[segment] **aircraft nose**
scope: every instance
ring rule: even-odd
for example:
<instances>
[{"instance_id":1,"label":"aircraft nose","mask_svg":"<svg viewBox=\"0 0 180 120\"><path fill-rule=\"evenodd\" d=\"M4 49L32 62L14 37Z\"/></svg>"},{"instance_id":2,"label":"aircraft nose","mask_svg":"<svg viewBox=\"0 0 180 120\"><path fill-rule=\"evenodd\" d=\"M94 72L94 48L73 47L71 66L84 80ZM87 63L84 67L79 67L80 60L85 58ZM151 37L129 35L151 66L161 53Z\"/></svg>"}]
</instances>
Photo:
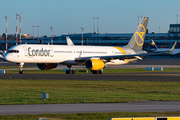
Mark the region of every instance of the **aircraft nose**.
<instances>
[{"instance_id":1,"label":"aircraft nose","mask_svg":"<svg viewBox=\"0 0 180 120\"><path fill-rule=\"evenodd\" d=\"M8 61L9 61L10 57L10 55L6 53L4 56L4 59Z\"/></svg>"}]
</instances>

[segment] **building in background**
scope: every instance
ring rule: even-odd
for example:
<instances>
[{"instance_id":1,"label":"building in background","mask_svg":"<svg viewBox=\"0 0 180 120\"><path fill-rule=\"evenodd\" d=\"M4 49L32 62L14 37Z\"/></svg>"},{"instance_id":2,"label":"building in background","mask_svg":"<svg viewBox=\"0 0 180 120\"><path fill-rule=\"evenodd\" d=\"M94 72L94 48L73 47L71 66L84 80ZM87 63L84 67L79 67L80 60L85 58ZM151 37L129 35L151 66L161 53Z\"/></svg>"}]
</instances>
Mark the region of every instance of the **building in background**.
<instances>
[{"instance_id":1,"label":"building in background","mask_svg":"<svg viewBox=\"0 0 180 120\"><path fill-rule=\"evenodd\" d=\"M105 34L95 32L93 33L83 33L83 45L93 45L112 46L123 46L127 44L131 38L133 34L134 33L103 33ZM180 24L170 24L170 26L168 32L169 33L155 33L157 32L148 33L149 30L147 30L147 33L144 41L144 45L143 48L148 50L150 46L150 40L153 39L158 47L170 47L175 43L173 42L178 41L176 47L176 48L180 48ZM75 33L70 33L72 34L63 34L60 36L53 36L53 44L60 44L65 45L67 44L66 40L66 36L69 36L76 46L77 45L81 45L82 38L82 34L80 32L79 34ZM38 41L38 37L35 37L33 42L33 37L30 37L30 34L22 34L27 38L22 38L22 44L26 43L29 44L46 44L51 43L51 37L43 36L44 37L39 37L39 39ZM8 48L11 46L16 44L16 41L14 40L8 40ZM4 49L5 45L5 41L1 40L0 43L1 44L0 49Z\"/></svg>"}]
</instances>

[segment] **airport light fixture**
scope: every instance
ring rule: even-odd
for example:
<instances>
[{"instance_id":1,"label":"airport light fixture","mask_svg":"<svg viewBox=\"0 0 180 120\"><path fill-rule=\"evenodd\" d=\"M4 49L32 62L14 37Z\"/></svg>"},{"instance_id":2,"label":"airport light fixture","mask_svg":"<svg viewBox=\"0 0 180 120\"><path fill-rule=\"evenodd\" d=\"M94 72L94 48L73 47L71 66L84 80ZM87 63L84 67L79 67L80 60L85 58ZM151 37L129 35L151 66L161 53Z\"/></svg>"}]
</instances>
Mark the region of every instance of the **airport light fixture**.
<instances>
[{"instance_id":1,"label":"airport light fixture","mask_svg":"<svg viewBox=\"0 0 180 120\"><path fill-rule=\"evenodd\" d=\"M33 44L34 42L34 26L35 28L34 23L32 27L33 27Z\"/></svg>"},{"instance_id":2,"label":"airport light fixture","mask_svg":"<svg viewBox=\"0 0 180 120\"><path fill-rule=\"evenodd\" d=\"M20 32L19 36L20 34L20 45L21 43L21 17L18 13L20 25L19 32Z\"/></svg>"},{"instance_id":3,"label":"airport light fixture","mask_svg":"<svg viewBox=\"0 0 180 120\"><path fill-rule=\"evenodd\" d=\"M99 34L99 17L97 17L97 34Z\"/></svg>"},{"instance_id":4,"label":"airport light fixture","mask_svg":"<svg viewBox=\"0 0 180 120\"><path fill-rule=\"evenodd\" d=\"M82 33L81 42L83 46L83 32L84 28L82 26L81 31L82 29Z\"/></svg>"},{"instance_id":5,"label":"airport light fixture","mask_svg":"<svg viewBox=\"0 0 180 120\"><path fill-rule=\"evenodd\" d=\"M177 18L177 25L178 23L178 16L179 18L178 12L176 16Z\"/></svg>"},{"instance_id":6,"label":"airport light fixture","mask_svg":"<svg viewBox=\"0 0 180 120\"><path fill-rule=\"evenodd\" d=\"M95 17L93 17L93 33L95 33Z\"/></svg>"},{"instance_id":7,"label":"airport light fixture","mask_svg":"<svg viewBox=\"0 0 180 120\"><path fill-rule=\"evenodd\" d=\"M39 42L39 27L41 26L37 25L37 27L36 25L37 29L38 40Z\"/></svg>"},{"instance_id":8,"label":"airport light fixture","mask_svg":"<svg viewBox=\"0 0 180 120\"><path fill-rule=\"evenodd\" d=\"M6 52L7 50L7 20L8 16L5 16L6 22Z\"/></svg>"},{"instance_id":9,"label":"airport light fixture","mask_svg":"<svg viewBox=\"0 0 180 120\"><path fill-rule=\"evenodd\" d=\"M53 27L49 27L51 28L51 43L53 46Z\"/></svg>"},{"instance_id":10,"label":"airport light fixture","mask_svg":"<svg viewBox=\"0 0 180 120\"><path fill-rule=\"evenodd\" d=\"M17 33L18 27L17 29L18 24L18 20L17 19L18 19L18 15L20 14L16 13L15 15L16 15L16 46L17 44L17 37L18 31Z\"/></svg>"}]
</instances>

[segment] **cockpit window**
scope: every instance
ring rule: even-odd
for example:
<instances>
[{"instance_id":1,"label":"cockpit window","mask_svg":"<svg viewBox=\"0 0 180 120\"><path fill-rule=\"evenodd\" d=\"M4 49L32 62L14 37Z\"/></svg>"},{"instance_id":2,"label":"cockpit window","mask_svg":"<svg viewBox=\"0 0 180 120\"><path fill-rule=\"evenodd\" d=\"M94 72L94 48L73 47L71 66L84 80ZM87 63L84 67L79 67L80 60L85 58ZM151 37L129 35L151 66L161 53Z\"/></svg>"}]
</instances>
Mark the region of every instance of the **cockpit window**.
<instances>
[{"instance_id":1,"label":"cockpit window","mask_svg":"<svg viewBox=\"0 0 180 120\"><path fill-rule=\"evenodd\" d=\"M8 53L19 53L19 50L9 50Z\"/></svg>"}]
</instances>

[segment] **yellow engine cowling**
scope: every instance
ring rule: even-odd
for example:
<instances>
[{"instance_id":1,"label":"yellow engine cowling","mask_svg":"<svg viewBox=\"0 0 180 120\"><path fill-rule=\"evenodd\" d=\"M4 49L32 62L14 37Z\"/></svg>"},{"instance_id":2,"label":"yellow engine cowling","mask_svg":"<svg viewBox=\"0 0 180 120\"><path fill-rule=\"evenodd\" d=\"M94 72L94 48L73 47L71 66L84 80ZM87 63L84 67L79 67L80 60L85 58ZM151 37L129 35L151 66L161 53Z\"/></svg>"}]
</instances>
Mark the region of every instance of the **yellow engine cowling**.
<instances>
[{"instance_id":1,"label":"yellow engine cowling","mask_svg":"<svg viewBox=\"0 0 180 120\"><path fill-rule=\"evenodd\" d=\"M98 59L90 59L89 61L88 59L85 63L86 68L92 70L96 71L104 68L105 65L103 61Z\"/></svg>"},{"instance_id":2,"label":"yellow engine cowling","mask_svg":"<svg viewBox=\"0 0 180 120\"><path fill-rule=\"evenodd\" d=\"M49 70L57 67L57 63L37 63L37 67L41 70Z\"/></svg>"}]
</instances>

